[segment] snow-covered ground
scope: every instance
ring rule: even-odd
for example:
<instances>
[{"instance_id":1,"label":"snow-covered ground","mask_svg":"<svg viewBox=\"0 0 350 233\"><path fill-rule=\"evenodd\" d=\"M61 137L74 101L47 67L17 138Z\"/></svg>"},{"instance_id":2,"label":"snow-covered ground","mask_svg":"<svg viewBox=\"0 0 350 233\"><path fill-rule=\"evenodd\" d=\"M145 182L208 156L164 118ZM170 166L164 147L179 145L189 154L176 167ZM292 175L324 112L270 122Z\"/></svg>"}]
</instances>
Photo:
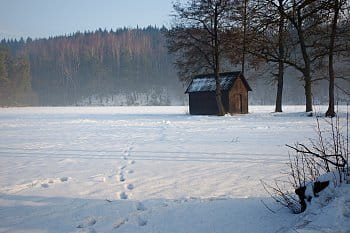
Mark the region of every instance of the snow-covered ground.
<instances>
[{"instance_id":1,"label":"snow-covered ground","mask_svg":"<svg viewBox=\"0 0 350 233\"><path fill-rule=\"evenodd\" d=\"M314 136L315 118L306 116L303 106L287 106L284 113L272 113L273 106L251 106L250 114L221 117L188 115L187 107L90 107L0 108L0 232L163 232L204 232L287 232L296 227L306 216L292 215L285 209L281 208L270 199L260 184L260 180L270 181L281 176L288 158L288 151L285 145L304 141ZM350 216L350 197L342 197L341 202L344 209L345 222ZM340 109L340 116L345 117L346 106ZM275 210L275 215L265 207L263 202ZM325 112L325 106L316 107L316 111ZM297 229L307 229L307 224Z\"/></svg>"}]
</instances>

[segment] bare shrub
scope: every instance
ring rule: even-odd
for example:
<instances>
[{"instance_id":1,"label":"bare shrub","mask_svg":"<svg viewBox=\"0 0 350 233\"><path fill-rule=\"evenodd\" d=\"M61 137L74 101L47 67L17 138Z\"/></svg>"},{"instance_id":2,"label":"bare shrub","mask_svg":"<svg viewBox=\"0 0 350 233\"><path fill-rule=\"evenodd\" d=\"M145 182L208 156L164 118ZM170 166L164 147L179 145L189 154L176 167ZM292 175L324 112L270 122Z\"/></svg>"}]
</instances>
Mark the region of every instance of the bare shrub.
<instances>
[{"instance_id":1,"label":"bare shrub","mask_svg":"<svg viewBox=\"0 0 350 233\"><path fill-rule=\"evenodd\" d=\"M289 156L288 171L286 174L286 180L276 180L272 186L262 181L263 186L270 196L279 203L288 208L294 213L300 213L306 210L307 205L306 201L310 202L312 197L317 197L317 193L329 185L330 180L321 182L317 179L324 174L329 173L334 174L334 186L343 182L350 183L349 166L349 111L347 111L347 115L345 123L341 121L338 113L336 118L323 119L325 123L321 125L320 118L316 118L317 125L316 129L317 139L310 139L308 145L301 143L297 143L293 146L285 145L293 150ZM313 195L307 194L306 190L308 186L312 187Z\"/></svg>"},{"instance_id":2,"label":"bare shrub","mask_svg":"<svg viewBox=\"0 0 350 233\"><path fill-rule=\"evenodd\" d=\"M261 182L265 190L276 202L289 209L294 213L297 214L302 212L301 210L301 206L299 202L298 198L293 191L293 190L284 186L280 187L282 182L280 182L276 180L275 181L273 185L268 184L265 182L261 180Z\"/></svg>"}]
</instances>

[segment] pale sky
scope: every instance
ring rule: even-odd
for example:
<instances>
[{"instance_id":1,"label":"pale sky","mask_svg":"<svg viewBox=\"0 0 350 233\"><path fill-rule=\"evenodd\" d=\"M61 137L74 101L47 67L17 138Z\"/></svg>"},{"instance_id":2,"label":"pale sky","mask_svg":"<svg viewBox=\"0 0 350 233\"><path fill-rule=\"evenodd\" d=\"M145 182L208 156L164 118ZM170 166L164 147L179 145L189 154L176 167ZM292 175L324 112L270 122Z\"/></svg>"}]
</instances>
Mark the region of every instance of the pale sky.
<instances>
[{"instance_id":1,"label":"pale sky","mask_svg":"<svg viewBox=\"0 0 350 233\"><path fill-rule=\"evenodd\" d=\"M169 16L172 10L172 3L175 0L0 0L0 39L5 38L15 38L26 37L38 38L68 34L78 31L91 30L95 30L99 28L110 30L120 27L135 27L138 25L144 27L149 25L168 26L170 22Z\"/></svg>"}]
</instances>

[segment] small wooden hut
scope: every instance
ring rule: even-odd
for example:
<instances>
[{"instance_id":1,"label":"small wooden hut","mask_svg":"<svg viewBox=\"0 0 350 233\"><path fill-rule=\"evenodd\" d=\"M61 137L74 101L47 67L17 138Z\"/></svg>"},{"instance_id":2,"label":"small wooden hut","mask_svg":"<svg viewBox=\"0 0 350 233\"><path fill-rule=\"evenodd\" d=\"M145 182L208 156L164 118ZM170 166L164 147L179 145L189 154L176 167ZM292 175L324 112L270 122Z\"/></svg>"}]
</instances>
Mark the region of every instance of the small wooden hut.
<instances>
[{"instance_id":1,"label":"small wooden hut","mask_svg":"<svg viewBox=\"0 0 350 233\"><path fill-rule=\"evenodd\" d=\"M189 93L189 106L190 114L195 115L216 115L218 111L215 95L216 86L214 74L204 74L202 75L195 76L192 80L185 93ZM252 91L248 83L244 77L241 72L228 72L224 73L220 73L220 82L222 93L222 101L226 112L232 114L244 114L248 113L248 91Z\"/></svg>"}]
</instances>

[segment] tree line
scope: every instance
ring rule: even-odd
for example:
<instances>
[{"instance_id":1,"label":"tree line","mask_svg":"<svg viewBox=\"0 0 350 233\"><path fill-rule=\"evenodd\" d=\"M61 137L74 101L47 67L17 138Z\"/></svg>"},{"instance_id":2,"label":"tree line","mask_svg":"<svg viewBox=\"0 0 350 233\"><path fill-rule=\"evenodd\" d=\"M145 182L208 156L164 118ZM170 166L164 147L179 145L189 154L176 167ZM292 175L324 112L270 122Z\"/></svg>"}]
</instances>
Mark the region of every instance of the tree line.
<instances>
[{"instance_id":1,"label":"tree line","mask_svg":"<svg viewBox=\"0 0 350 233\"><path fill-rule=\"evenodd\" d=\"M275 112L281 112L285 70L291 67L303 81L306 112L313 111L313 91L313 84L321 79L328 80L328 109L325 116L335 117L335 78L345 79L349 77L350 30L349 11L350 3L346 0L261 0L257 1L247 0L189 0L185 3L175 2L172 28L167 33L167 44L170 52L175 55L175 63L181 77L185 80L189 80L196 74L208 72L215 74L216 84L216 98L218 109L218 115L224 115L226 111L222 105L219 73L239 66L244 74L248 69L258 69L269 64L271 75L277 84L276 93ZM349 79L343 87L337 86L348 96ZM343 64L339 67L335 68L335 64Z\"/></svg>"},{"instance_id":2,"label":"tree line","mask_svg":"<svg viewBox=\"0 0 350 233\"><path fill-rule=\"evenodd\" d=\"M162 93L168 93L163 91L163 87L169 87L169 92L174 91L179 87L171 56L168 55L164 37L162 33L165 29L150 26L146 28L123 28L109 31L100 29L92 32L78 32L68 35L39 39L2 40L0 44L1 49L0 64L0 87L7 91L1 90L1 105L28 105L29 103L17 100L16 93L21 93L24 97L25 89L34 94L32 105L75 105L93 97L93 99L116 95L126 91L131 93L124 96L135 96L131 92L149 93L147 97L151 103L155 101L152 97L157 89L162 89ZM163 103L157 102L159 104L166 104L170 101L164 96L167 101ZM9 82L13 88L8 88Z\"/></svg>"}]
</instances>

